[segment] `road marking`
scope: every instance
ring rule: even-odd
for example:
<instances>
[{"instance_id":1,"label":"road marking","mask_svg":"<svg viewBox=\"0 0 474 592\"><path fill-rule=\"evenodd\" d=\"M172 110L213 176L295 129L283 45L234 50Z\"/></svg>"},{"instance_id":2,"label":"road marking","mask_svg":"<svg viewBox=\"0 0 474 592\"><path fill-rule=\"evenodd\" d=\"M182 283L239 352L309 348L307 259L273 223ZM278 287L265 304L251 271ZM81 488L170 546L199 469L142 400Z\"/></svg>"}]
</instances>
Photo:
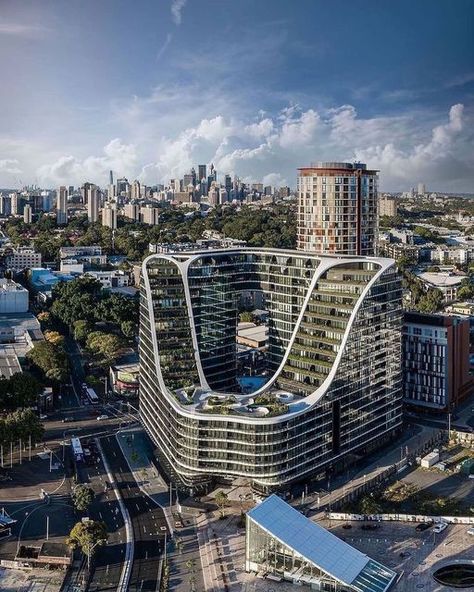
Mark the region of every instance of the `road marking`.
<instances>
[{"instance_id":1,"label":"road marking","mask_svg":"<svg viewBox=\"0 0 474 592\"><path fill-rule=\"evenodd\" d=\"M102 515L100 511L99 510L98 514L100 518L101 519L102 519Z\"/></svg>"},{"instance_id":2,"label":"road marking","mask_svg":"<svg viewBox=\"0 0 474 592\"><path fill-rule=\"evenodd\" d=\"M140 511L139 505L137 503L136 505L137 511Z\"/></svg>"}]
</instances>

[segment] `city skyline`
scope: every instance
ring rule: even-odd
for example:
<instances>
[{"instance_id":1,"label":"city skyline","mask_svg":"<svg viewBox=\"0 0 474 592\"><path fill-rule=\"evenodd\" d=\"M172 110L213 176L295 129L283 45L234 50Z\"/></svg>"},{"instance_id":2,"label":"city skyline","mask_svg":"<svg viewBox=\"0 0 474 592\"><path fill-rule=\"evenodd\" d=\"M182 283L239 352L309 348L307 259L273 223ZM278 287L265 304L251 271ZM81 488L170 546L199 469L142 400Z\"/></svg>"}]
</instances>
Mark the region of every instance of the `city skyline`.
<instances>
[{"instance_id":1,"label":"city skyline","mask_svg":"<svg viewBox=\"0 0 474 592\"><path fill-rule=\"evenodd\" d=\"M8 83L0 103L4 118L0 140L0 186L79 184L86 180L105 185L109 169L152 185L183 174L192 164L213 162L221 173L237 174L245 181L261 180L266 184L295 186L297 168L319 160L362 161L379 170L381 191L405 190L421 181L437 191L472 192L474 169L472 159L473 44L468 29L472 3L460 1L455 12L447 2L399 2L395 8L364 2L352 7L344 3L303 2L297 12L281 1L270 3L170 1L157 3L142 1L137 11L110 1L100 3L5 2L0 38L3 71Z\"/></svg>"}]
</instances>

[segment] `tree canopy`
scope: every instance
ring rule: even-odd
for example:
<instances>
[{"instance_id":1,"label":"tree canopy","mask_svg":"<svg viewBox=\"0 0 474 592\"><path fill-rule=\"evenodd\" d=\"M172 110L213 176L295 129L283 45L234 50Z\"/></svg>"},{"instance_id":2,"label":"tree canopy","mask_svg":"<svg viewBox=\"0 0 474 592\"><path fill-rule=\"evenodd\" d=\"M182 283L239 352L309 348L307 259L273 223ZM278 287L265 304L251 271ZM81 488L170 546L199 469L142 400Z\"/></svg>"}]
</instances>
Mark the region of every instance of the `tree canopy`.
<instances>
[{"instance_id":1,"label":"tree canopy","mask_svg":"<svg viewBox=\"0 0 474 592\"><path fill-rule=\"evenodd\" d=\"M72 549L80 548L84 555L90 557L96 547L105 545L108 537L105 523L103 522L88 520L88 521L76 523L70 532L69 536L66 540L66 542Z\"/></svg>"},{"instance_id":2,"label":"tree canopy","mask_svg":"<svg viewBox=\"0 0 474 592\"><path fill-rule=\"evenodd\" d=\"M66 354L62 344L54 344L49 341L42 341L35 344L32 350L27 353L27 357L37 368L41 370L45 377L53 381L62 382L66 380L68 369L68 362Z\"/></svg>"},{"instance_id":3,"label":"tree canopy","mask_svg":"<svg viewBox=\"0 0 474 592\"><path fill-rule=\"evenodd\" d=\"M16 373L8 379L6 378L0 378L0 408L8 410L33 406L37 404L37 399L42 390L42 385L37 379L30 374L26 373Z\"/></svg>"},{"instance_id":4,"label":"tree canopy","mask_svg":"<svg viewBox=\"0 0 474 592\"><path fill-rule=\"evenodd\" d=\"M44 432L44 428L36 414L29 408L24 410L18 410L8 414L0 418L0 444L5 445L11 442L16 442L20 439L26 442L31 435L32 443L36 443L42 440Z\"/></svg>"},{"instance_id":5,"label":"tree canopy","mask_svg":"<svg viewBox=\"0 0 474 592\"><path fill-rule=\"evenodd\" d=\"M80 511L84 511L88 509L93 500L95 495L93 489L89 486L85 484L79 484L74 487L72 494L72 498L73 504L76 509Z\"/></svg>"}]
</instances>

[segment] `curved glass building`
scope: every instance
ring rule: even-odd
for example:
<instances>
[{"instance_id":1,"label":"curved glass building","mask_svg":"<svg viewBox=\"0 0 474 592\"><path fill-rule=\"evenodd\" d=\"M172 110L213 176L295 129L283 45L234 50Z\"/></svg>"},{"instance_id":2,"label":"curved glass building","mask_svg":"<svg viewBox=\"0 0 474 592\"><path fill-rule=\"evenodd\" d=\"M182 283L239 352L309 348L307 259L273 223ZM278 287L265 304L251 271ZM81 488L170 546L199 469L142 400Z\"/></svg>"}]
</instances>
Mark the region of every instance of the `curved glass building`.
<instances>
[{"instance_id":1,"label":"curved glass building","mask_svg":"<svg viewBox=\"0 0 474 592\"><path fill-rule=\"evenodd\" d=\"M320 476L389 439L401 428L401 286L393 260L380 258L321 256L295 251L241 248L151 255L143 263L141 286L140 360L140 414L145 427L156 446L160 460L173 479L195 490L219 478L246 477L256 490L268 493L310 476ZM251 394L243 394L238 387L237 370L236 330L240 297L246 293L259 292L269 313L269 333L266 383Z\"/></svg>"}]
</instances>

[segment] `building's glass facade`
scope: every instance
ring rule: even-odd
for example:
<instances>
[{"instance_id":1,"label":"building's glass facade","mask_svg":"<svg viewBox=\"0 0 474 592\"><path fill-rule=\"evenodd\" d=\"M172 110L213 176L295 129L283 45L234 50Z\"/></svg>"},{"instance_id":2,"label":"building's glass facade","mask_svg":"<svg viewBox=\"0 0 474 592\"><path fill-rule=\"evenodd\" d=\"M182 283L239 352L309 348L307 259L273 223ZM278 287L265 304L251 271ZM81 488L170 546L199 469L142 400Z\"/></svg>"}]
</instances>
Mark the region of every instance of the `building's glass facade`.
<instances>
[{"instance_id":1,"label":"building's glass facade","mask_svg":"<svg viewBox=\"0 0 474 592\"><path fill-rule=\"evenodd\" d=\"M401 425L400 333L401 327L401 286L392 260L356 257L321 257L296 251L247 249L152 255L142 265L140 351L140 413L145 426L156 445L162 461L176 479L191 487L209 482L215 477L247 477L258 490L269 491L344 463L348 454L378 444L395 433ZM269 381L252 395L242 395L237 388L235 340L239 298L242 291L261 291L269 314L269 338L268 355Z\"/></svg>"}]
</instances>

